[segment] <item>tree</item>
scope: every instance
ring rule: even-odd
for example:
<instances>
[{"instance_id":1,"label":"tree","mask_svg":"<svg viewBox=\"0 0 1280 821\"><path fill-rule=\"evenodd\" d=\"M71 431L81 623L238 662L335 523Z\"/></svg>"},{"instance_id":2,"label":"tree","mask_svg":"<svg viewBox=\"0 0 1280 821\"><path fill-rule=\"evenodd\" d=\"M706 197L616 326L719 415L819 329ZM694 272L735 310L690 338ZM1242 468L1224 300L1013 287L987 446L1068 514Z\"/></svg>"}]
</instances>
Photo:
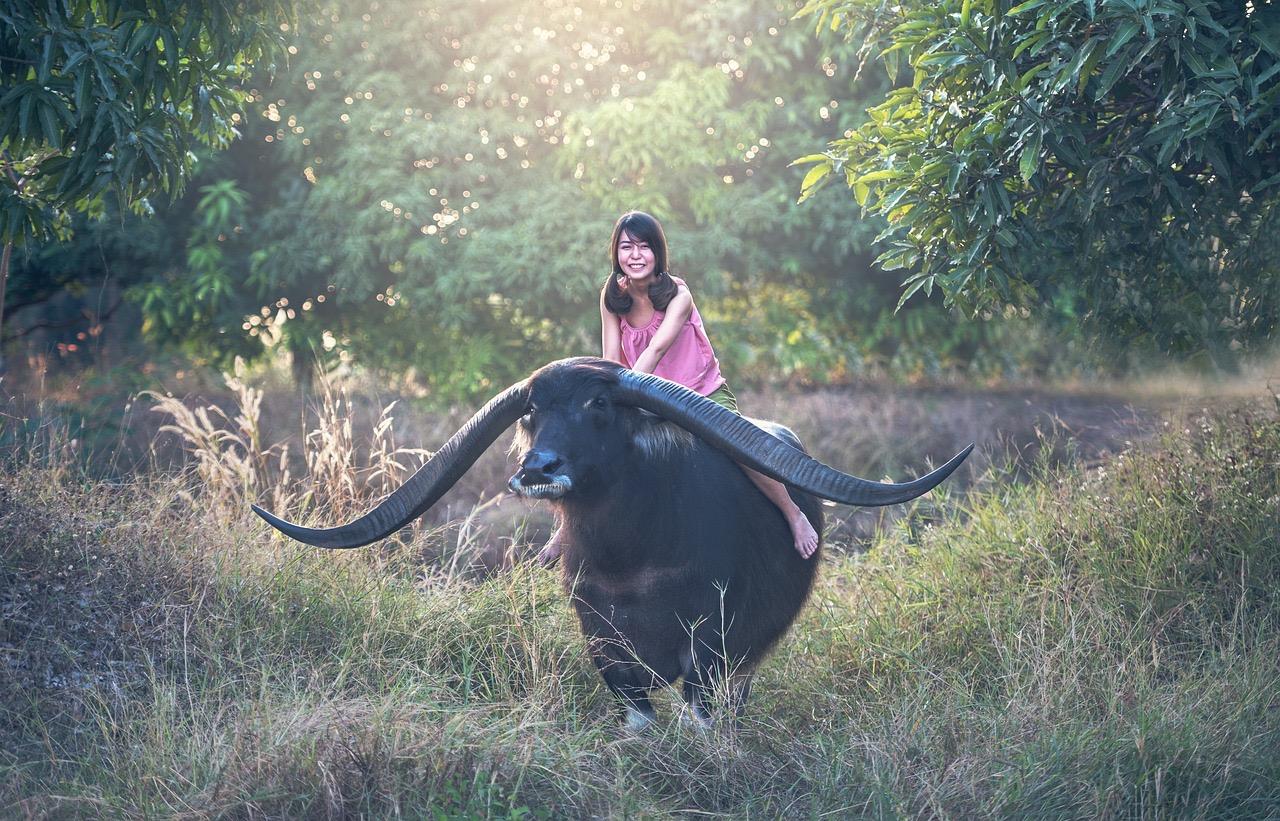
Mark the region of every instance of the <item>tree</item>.
<instances>
[{"instance_id":1,"label":"tree","mask_svg":"<svg viewBox=\"0 0 1280 821\"><path fill-rule=\"evenodd\" d=\"M325 6L299 20L289 66L253 77L236 139L226 149L203 151L188 191L172 204L157 203L147 235L137 238L138 219L113 215L91 232L101 254L81 242L43 248L18 266L14 282L29 302L39 282L80 269L80 292L95 295L111 261L111 280L129 286L121 318L141 317L150 350L179 349L199 363L229 366L232 356L288 349L300 378L318 356L328 365L350 360L426 389L436 402L477 397L553 358L598 350L597 292L608 269L604 245L617 214L629 208L649 209L667 224L676 270L690 277L726 368L741 382L755 378L839 379L872 360L916 373L998 359L980 352L1007 348L994 324L938 325L939 305L923 305L927 317L892 316L897 281L871 270L870 240L880 228L848 197L831 198L822 209L797 205L794 191L804 172L787 166L811 145L858 127L865 115L857 101L887 85L879 74L856 81L857 44L822 41L791 20L797 0L632 0L621 8L612 0L492 0L474 5L412 0L367 0ZM90 307L63 294L41 320L65 321Z\"/></svg>"},{"instance_id":2,"label":"tree","mask_svg":"<svg viewBox=\"0 0 1280 821\"><path fill-rule=\"evenodd\" d=\"M234 137L234 119L244 97L238 86L256 66L270 61L283 46L294 15L292 0L172 2L165 0L89 0L44 3L7 0L0 4L0 182L0 318L13 247L65 233L74 213L101 213L106 195L141 211L149 210L148 196L179 194L192 169L193 149L199 145L223 147Z\"/></svg>"},{"instance_id":3,"label":"tree","mask_svg":"<svg viewBox=\"0 0 1280 821\"><path fill-rule=\"evenodd\" d=\"M240 330L288 347L300 358L332 347L369 365L403 372L410 363L437 398L481 394L551 358L598 348L597 294L607 269L604 245L617 214L630 207L650 209L669 223L679 268L696 276L699 294L708 297L770 280L815 286L814 304L835 303L824 294L852 295L846 304L865 305L866 246L874 231L859 228L856 204L821 211L796 207L792 191L800 175L785 166L802 146L844 127L845 108L828 108L835 97L853 97L848 77L821 71L835 60L851 63L855 49L843 43L825 47L788 21L796 5L740 0L711 6L692 0L550 4L517 0L462 4L383 0L327 8L301 23L297 53L288 69L255 82L244 138L204 167L201 184L230 178L245 195L244 211L219 245L219 267L231 279L225 311L194 313L169 284L149 290L153 332L214 352L219 333Z\"/></svg>"},{"instance_id":4,"label":"tree","mask_svg":"<svg viewBox=\"0 0 1280 821\"><path fill-rule=\"evenodd\" d=\"M1220 363L1230 363L1229 352L1269 338L1280 314L1280 249L1276 235L1280 192L1280 9L1270 0L992 0L815 0L807 8L821 27L841 30L902 83L891 90L862 127L831 143L826 153L806 157L806 194L838 178L868 212L886 217L880 265L908 271L901 300L940 287L949 303L972 313L1074 301L1094 327L1178 353L1208 352Z\"/></svg>"}]
</instances>

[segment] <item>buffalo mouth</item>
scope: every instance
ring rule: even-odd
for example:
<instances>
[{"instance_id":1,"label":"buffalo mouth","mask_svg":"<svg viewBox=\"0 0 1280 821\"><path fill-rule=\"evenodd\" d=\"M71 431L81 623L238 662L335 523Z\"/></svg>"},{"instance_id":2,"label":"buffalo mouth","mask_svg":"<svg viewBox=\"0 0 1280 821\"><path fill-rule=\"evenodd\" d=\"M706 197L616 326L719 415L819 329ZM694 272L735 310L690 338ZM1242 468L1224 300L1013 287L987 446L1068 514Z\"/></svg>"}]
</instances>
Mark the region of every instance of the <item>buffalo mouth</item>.
<instances>
[{"instance_id":1,"label":"buffalo mouth","mask_svg":"<svg viewBox=\"0 0 1280 821\"><path fill-rule=\"evenodd\" d=\"M536 478L524 475L524 470L512 476L508 483L508 487L512 492L525 498L542 499L560 499L572 490L572 481L568 476L562 475Z\"/></svg>"}]
</instances>

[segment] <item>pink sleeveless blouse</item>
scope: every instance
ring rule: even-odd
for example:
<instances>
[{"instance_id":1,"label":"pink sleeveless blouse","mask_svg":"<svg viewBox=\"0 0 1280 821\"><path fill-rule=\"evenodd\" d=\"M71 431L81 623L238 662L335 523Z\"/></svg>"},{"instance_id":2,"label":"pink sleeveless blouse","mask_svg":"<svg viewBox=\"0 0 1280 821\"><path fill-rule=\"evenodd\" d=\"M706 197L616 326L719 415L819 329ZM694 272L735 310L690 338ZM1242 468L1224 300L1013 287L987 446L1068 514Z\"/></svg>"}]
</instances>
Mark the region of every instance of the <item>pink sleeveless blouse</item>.
<instances>
[{"instance_id":1,"label":"pink sleeveless blouse","mask_svg":"<svg viewBox=\"0 0 1280 821\"><path fill-rule=\"evenodd\" d=\"M705 397L727 382L721 374L718 361L705 332L703 322L695 305L676 338L656 367L654 374L682 385ZM665 311L657 311L644 327L634 328L623 315L619 317L623 364L631 368L655 336L665 316ZM681 279L672 277L679 284L684 284Z\"/></svg>"}]
</instances>

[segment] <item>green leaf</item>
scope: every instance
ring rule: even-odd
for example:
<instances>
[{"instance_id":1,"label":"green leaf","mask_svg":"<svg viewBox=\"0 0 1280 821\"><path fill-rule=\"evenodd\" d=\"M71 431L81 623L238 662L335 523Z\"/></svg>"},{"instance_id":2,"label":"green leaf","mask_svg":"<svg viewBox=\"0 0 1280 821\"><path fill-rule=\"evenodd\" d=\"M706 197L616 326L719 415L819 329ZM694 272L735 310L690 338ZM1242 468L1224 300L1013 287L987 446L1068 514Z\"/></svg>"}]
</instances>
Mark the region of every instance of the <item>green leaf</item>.
<instances>
[{"instance_id":1,"label":"green leaf","mask_svg":"<svg viewBox=\"0 0 1280 821\"><path fill-rule=\"evenodd\" d=\"M891 169L872 171L857 178L859 183L866 184L888 180L900 176L902 172Z\"/></svg>"},{"instance_id":2,"label":"green leaf","mask_svg":"<svg viewBox=\"0 0 1280 821\"><path fill-rule=\"evenodd\" d=\"M1037 130L1025 145L1021 154L1019 165L1020 173L1024 182L1029 182L1039 167L1042 142L1042 134Z\"/></svg>"},{"instance_id":3,"label":"green leaf","mask_svg":"<svg viewBox=\"0 0 1280 821\"><path fill-rule=\"evenodd\" d=\"M1032 78L1041 71L1050 65L1049 61L1043 61L1034 65L1028 69L1020 76L1015 84L1015 90L1020 92L1026 89Z\"/></svg>"},{"instance_id":4,"label":"green leaf","mask_svg":"<svg viewBox=\"0 0 1280 821\"><path fill-rule=\"evenodd\" d=\"M15 86L0 97L0 109L8 110L17 103L19 99L33 90L33 86L23 83Z\"/></svg>"},{"instance_id":5,"label":"green leaf","mask_svg":"<svg viewBox=\"0 0 1280 821\"><path fill-rule=\"evenodd\" d=\"M1010 16L1015 16L1040 7L1045 5L1050 0L1025 0L1025 2L1019 4L1010 9L1007 13Z\"/></svg>"},{"instance_id":6,"label":"green leaf","mask_svg":"<svg viewBox=\"0 0 1280 821\"><path fill-rule=\"evenodd\" d=\"M1208 75L1210 71L1209 67L1196 52L1195 47L1190 45L1182 51L1183 61L1198 75Z\"/></svg>"},{"instance_id":7,"label":"green leaf","mask_svg":"<svg viewBox=\"0 0 1280 821\"><path fill-rule=\"evenodd\" d=\"M1251 187L1251 193L1257 193L1273 186L1280 182L1280 173L1277 173L1263 179Z\"/></svg>"},{"instance_id":8,"label":"green leaf","mask_svg":"<svg viewBox=\"0 0 1280 821\"><path fill-rule=\"evenodd\" d=\"M92 104L92 75L87 71L80 71L75 76L75 105L78 110L82 112L88 112Z\"/></svg>"},{"instance_id":9,"label":"green leaf","mask_svg":"<svg viewBox=\"0 0 1280 821\"><path fill-rule=\"evenodd\" d=\"M48 145L55 149L60 150L62 146L62 132L58 124L58 114L48 101L42 98L37 107L44 140Z\"/></svg>"},{"instance_id":10,"label":"green leaf","mask_svg":"<svg viewBox=\"0 0 1280 821\"><path fill-rule=\"evenodd\" d=\"M110 119L110 113L104 108L100 108L94 112L93 123L85 149L88 150L94 150L103 131Z\"/></svg>"},{"instance_id":11,"label":"green leaf","mask_svg":"<svg viewBox=\"0 0 1280 821\"><path fill-rule=\"evenodd\" d=\"M934 277L921 275L904 283L905 287L903 292L896 305L895 311L900 310L911 297L923 288L925 289L926 296L931 294L934 281Z\"/></svg>"},{"instance_id":12,"label":"green leaf","mask_svg":"<svg viewBox=\"0 0 1280 821\"><path fill-rule=\"evenodd\" d=\"M115 100L117 96L117 90L115 81L108 72L106 67L95 59L93 66L99 81L100 88L108 100Z\"/></svg>"},{"instance_id":13,"label":"green leaf","mask_svg":"<svg viewBox=\"0 0 1280 821\"><path fill-rule=\"evenodd\" d=\"M1125 54L1111 62L1103 72L1094 90L1094 101L1101 101L1121 77L1125 75L1129 62L1130 53L1137 47L1133 46Z\"/></svg>"},{"instance_id":14,"label":"green leaf","mask_svg":"<svg viewBox=\"0 0 1280 821\"><path fill-rule=\"evenodd\" d=\"M1120 24L1110 39L1105 54L1108 59L1127 44L1139 30L1140 26L1138 22L1130 20Z\"/></svg>"},{"instance_id":15,"label":"green leaf","mask_svg":"<svg viewBox=\"0 0 1280 821\"><path fill-rule=\"evenodd\" d=\"M1028 49L1048 40L1051 35L1046 31L1033 31L1020 40L1012 53L1012 59L1016 61L1021 54Z\"/></svg>"},{"instance_id":16,"label":"green leaf","mask_svg":"<svg viewBox=\"0 0 1280 821\"><path fill-rule=\"evenodd\" d=\"M19 133L22 139L29 140L36 139L36 134L31 131L31 121L37 101L37 94L26 94L22 99L19 116Z\"/></svg>"},{"instance_id":17,"label":"green leaf","mask_svg":"<svg viewBox=\"0 0 1280 821\"><path fill-rule=\"evenodd\" d=\"M820 164L811 168L805 176L801 184L801 188L802 194L800 200L802 203L816 192L818 183L830 174L833 168L831 164Z\"/></svg>"},{"instance_id":18,"label":"green leaf","mask_svg":"<svg viewBox=\"0 0 1280 821\"><path fill-rule=\"evenodd\" d=\"M1079 81L1084 64L1089 61L1099 44L1099 37L1091 37L1081 47L1075 56L1059 74L1054 86L1054 90L1060 90L1070 84L1074 85Z\"/></svg>"},{"instance_id":19,"label":"green leaf","mask_svg":"<svg viewBox=\"0 0 1280 821\"><path fill-rule=\"evenodd\" d=\"M1259 90L1273 77L1280 72L1280 60L1277 60L1267 69L1258 74L1254 79Z\"/></svg>"},{"instance_id":20,"label":"green leaf","mask_svg":"<svg viewBox=\"0 0 1280 821\"><path fill-rule=\"evenodd\" d=\"M54 54L54 39L53 34L46 34L43 39L40 57L37 70L37 82L44 84L48 83L50 79L52 70Z\"/></svg>"},{"instance_id":21,"label":"green leaf","mask_svg":"<svg viewBox=\"0 0 1280 821\"><path fill-rule=\"evenodd\" d=\"M1088 81L1091 77L1097 65L1102 58L1103 54L1103 49L1096 47L1096 43L1090 50L1089 56L1085 60L1080 70L1077 85L1077 94L1083 94Z\"/></svg>"}]
</instances>

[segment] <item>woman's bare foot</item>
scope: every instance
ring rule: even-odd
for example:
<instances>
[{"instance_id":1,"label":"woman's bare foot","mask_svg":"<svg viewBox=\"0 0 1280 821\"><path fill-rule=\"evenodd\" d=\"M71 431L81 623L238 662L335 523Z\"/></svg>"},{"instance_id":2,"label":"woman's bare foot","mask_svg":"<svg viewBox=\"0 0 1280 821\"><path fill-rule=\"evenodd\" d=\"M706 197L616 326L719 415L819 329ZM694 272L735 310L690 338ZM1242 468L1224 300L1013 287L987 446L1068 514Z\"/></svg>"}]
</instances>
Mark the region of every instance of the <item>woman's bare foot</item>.
<instances>
[{"instance_id":1,"label":"woman's bare foot","mask_svg":"<svg viewBox=\"0 0 1280 821\"><path fill-rule=\"evenodd\" d=\"M803 512L796 508L794 517L789 522L793 536L795 549L803 558L807 559L811 557L818 547L819 537L816 531Z\"/></svg>"},{"instance_id":2,"label":"woman's bare foot","mask_svg":"<svg viewBox=\"0 0 1280 821\"><path fill-rule=\"evenodd\" d=\"M536 561L540 566L547 567L553 564L561 555L563 550L562 535L562 529L557 528L546 544L536 556Z\"/></svg>"},{"instance_id":3,"label":"woman's bare foot","mask_svg":"<svg viewBox=\"0 0 1280 821\"><path fill-rule=\"evenodd\" d=\"M744 466L740 465L747 476L782 513L792 532L794 548L803 558L808 559L817 551L819 536L809 520L791 498L785 486L780 482Z\"/></svg>"},{"instance_id":4,"label":"woman's bare foot","mask_svg":"<svg viewBox=\"0 0 1280 821\"><path fill-rule=\"evenodd\" d=\"M559 544L548 542L537 555L536 560L540 566L547 567L551 565L561 556L562 548Z\"/></svg>"}]
</instances>

